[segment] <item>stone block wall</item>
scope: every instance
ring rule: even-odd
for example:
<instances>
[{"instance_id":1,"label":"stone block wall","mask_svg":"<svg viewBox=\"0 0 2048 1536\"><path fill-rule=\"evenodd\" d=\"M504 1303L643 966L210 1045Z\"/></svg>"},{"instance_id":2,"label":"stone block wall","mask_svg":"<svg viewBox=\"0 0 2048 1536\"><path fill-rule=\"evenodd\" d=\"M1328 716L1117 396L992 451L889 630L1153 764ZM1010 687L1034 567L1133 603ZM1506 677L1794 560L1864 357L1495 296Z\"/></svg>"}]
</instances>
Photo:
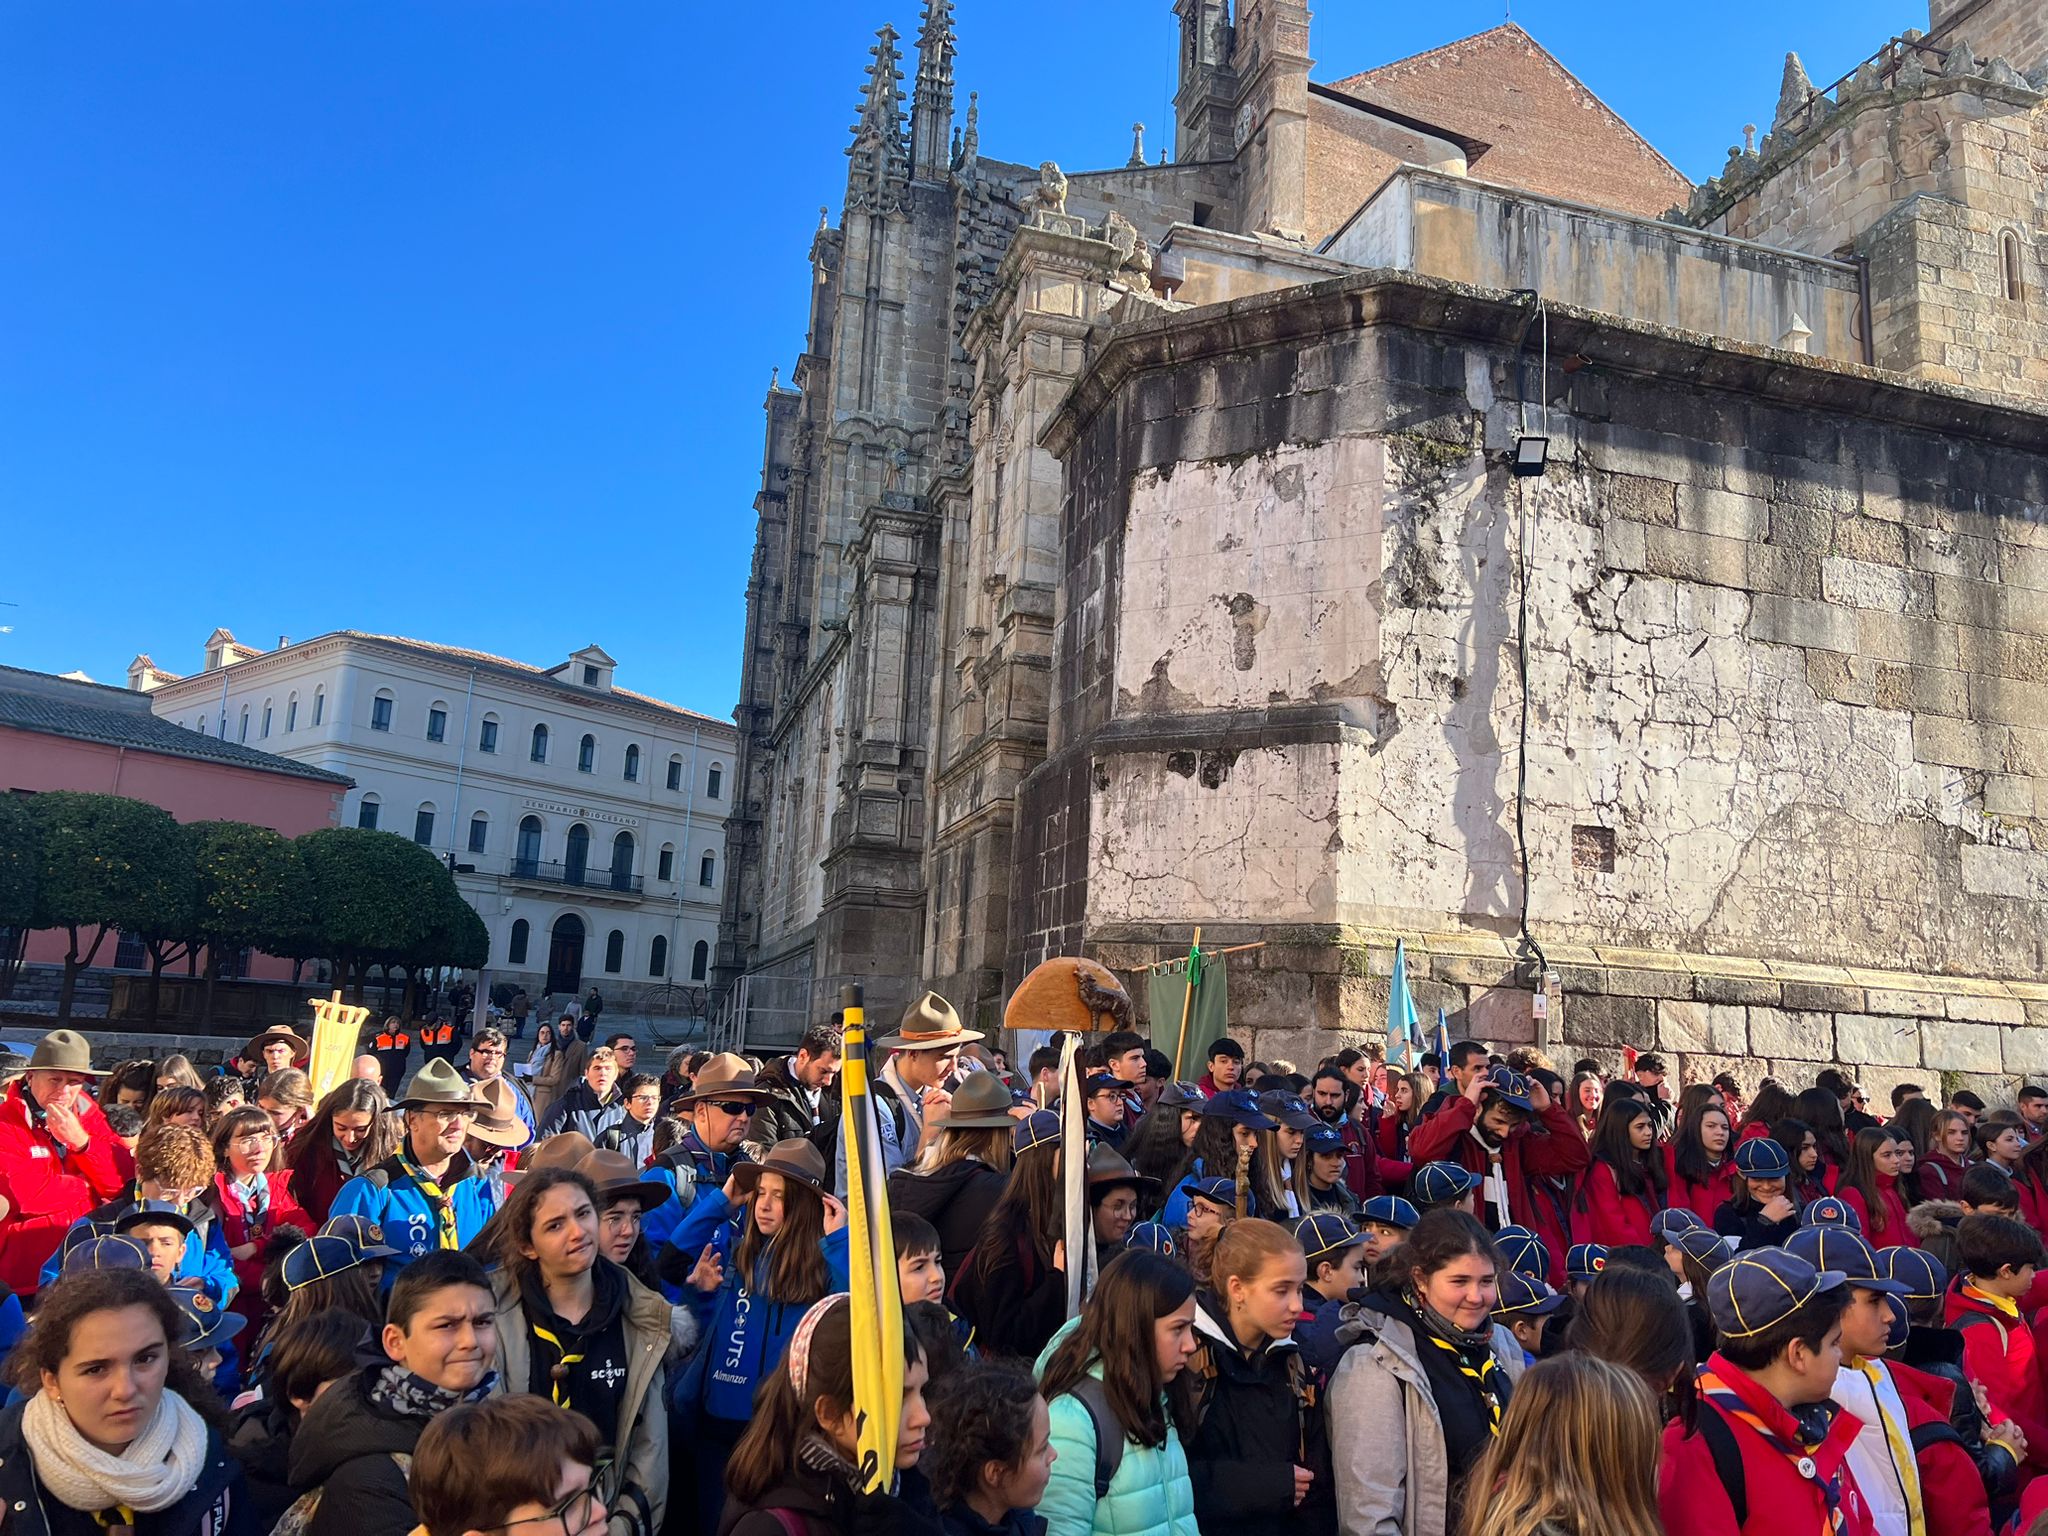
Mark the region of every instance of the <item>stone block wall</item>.
<instances>
[{"instance_id":1,"label":"stone block wall","mask_svg":"<svg viewBox=\"0 0 2048 1536\"><path fill-rule=\"evenodd\" d=\"M1313 1061L1313 1045L1384 1028L1376 945L1458 943L1421 1001L1502 1042L1529 1035L1528 972L1502 965L1523 917L1561 975L1565 1046L1665 1045L1681 1054L1996 1075L2025 1070L2045 1020L2028 1012L2048 961L2048 419L1846 368L1557 309L1549 468L1535 481L1509 476L1526 312L1502 296L1376 273L1125 329L1109 341L1047 437L1068 462L1067 568L1056 636L1053 755L1023 785L1012 912L1032 912L1010 976L1073 936L1119 965L1176 955L1198 922L1208 943L1266 941L1232 976L1240 1024Z\"/></svg>"}]
</instances>

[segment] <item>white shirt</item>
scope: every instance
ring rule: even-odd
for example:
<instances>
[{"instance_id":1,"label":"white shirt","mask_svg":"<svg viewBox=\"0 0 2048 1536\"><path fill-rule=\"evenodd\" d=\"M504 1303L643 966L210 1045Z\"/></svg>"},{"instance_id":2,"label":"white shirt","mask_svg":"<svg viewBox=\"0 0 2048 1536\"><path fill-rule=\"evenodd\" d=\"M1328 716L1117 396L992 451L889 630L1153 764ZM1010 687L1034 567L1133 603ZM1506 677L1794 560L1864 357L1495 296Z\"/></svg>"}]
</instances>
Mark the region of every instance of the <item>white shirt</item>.
<instances>
[{"instance_id":1,"label":"white shirt","mask_svg":"<svg viewBox=\"0 0 2048 1536\"><path fill-rule=\"evenodd\" d=\"M1875 1383L1845 1359L1830 1394L1836 1403L1863 1422L1846 1458L1869 1509L1877 1536L1910 1536L1913 1526L1910 1504L1919 1500L1917 1468L1901 1469L1894 1455L1894 1442L1910 1456L1910 1434L1903 1402L1889 1372L1879 1365Z\"/></svg>"}]
</instances>

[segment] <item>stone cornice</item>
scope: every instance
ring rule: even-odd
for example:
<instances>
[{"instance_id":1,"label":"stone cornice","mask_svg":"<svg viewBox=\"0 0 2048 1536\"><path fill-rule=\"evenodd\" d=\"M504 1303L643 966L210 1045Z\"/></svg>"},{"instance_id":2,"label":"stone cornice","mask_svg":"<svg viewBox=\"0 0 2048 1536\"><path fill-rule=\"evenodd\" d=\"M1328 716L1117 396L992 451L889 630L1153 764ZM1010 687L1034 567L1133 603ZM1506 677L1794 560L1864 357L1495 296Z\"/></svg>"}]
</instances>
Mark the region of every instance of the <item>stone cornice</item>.
<instances>
[{"instance_id":1,"label":"stone cornice","mask_svg":"<svg viewBox=\"0 0 2048 1536\"><path fill-rule=\"evenodd\" d=\"M1512 350L1525 336L1531 310L1513 295L1413 273L1371 268L1343 278L1269 293L1126 326L1113 331L1040 434L1040 443L1064 459L1084 426L1134 377L1151 370L1373 327L1405 327ZM1553 302L1548 310L1552 354L1581 357L1612 374L1664 380L1800 409L1831 410L1885 424L2037 452L2048 451L2048 416L1982 391L1915 381L1875 368L1636 322Z\"/></svg>"}]
</instances>

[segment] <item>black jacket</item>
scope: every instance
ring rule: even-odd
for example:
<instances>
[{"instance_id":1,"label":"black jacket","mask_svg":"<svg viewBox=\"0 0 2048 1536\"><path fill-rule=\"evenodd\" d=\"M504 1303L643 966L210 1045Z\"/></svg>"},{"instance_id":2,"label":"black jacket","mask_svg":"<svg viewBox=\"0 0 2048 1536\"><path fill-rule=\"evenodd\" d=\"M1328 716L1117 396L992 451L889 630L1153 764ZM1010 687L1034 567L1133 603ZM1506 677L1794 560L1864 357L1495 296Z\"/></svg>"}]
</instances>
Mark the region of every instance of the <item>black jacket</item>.
<instances>
[{"instance_id":1,"label":"black jacket","mask_svg":"<svg viewBox=\"0 0 2048 1536\"><path fill-rule=\"evenodd\" d=\"M1009 1510L1000 1525L989 1523L973 1510L963 1504L941 1511L940 1524L946 1536L1046 1536L1049 1521L1029 1510Z\"/></svg>"},{"instance_id":2,"label":"black jacket","mask_svg":"<svg viewBox=\"0 0 2048 1536\"><path fill-rule=\"evenodd\" d=\"M782 1484L748 1505L729 1498L718 1526L718 1536L788 1536L788 1528L772 1511L785 1510L796 1516L805 1536L940 1536L941 1529L924 1476L914 1468L900 1474L896 1495L867 1495L856 1492L841 1475L799 1464Z\"/></svg>"},{"instance_id":3,"label":"black jacket","mask_svg":"<svg viewBox=\"0 0 2048 1536\"><path fill-rule=\"evenodd\" d=\"M1247 1355L1230 1332L1225 1304L1209 1292L1197 1301L1196 1334L1203 1347L1189 1366L1197 1373L1200 1410L1195 1423L1181 1428L1193 1486L1195 1518L1204 1531L1255 1530L1266 1536L1322 1536L1336 1527L1336 1510L1332 1462L1317 1389L1293 1339L1273 1341ZM1293 1468L1298 1464L1315 1474L1307 1498L1295 1504Z\"/></svg>"},{"instance_id":4,"label":"black jacket","mask_svg":"<svg viewBox=\"0 0 2048 1536\"><path fill-rule=\"evenodd\" d=\"M741 1143L757 1160L779 1141L809 1136L821 1117L812 1110L808 1094L790 1075L791 1058L783 1057L766 1064L756 1075L756 1085L769 1095L750 1119Z\"/></svg>"},{"instance_id":5,"label":"black jacket","mask_svg":"<svg viewBox=\"0 0 2048 1536\"><path fill-rule=\"evenodd\" d=\"M999 1235L995 1242L977 1247L951 1285L948 1299L954 1311L974 1324L976 1345L984 1355L1012 1357L1033 1362L1066 1319L1067 1275L1040 1260L1028 1237L1015 1232Z\"/></svg>"},{"instance_id":6,"label":"black jacket","mask_svg":"<svg viewBox=\"0 0 2048 1536\"><path fill-rule=\"evenodd\" d=\"M615 1084L608 1100L601 1102L587 1081L579 1079L551 1104L537 1127L537 1137L545 1137L565 1131L579 1131L595 1144L604 1131L625 1118L624 1101Z\"/></svg>"},{"instance_id":7,"label":"black jacket","mask_svg":"<svg viewBox=\"0 0 2048 1536\"><path fill-rule=\"evenodd\" d=\"M290 1448L297 1426L297 1414L286 1404L260 1399L235 1412L227 1439L228 1450L242 1467L247 1479L250 1500L261 1529L269 1531L297 1498L289 1479Z\"/></svg>"},{"instance_id":8,"label":"black jacket","mask_svg":"<svg viewBox=\"0 0 2048 1536\"><path fill-rule=\"evenodd\" d=\"M939 1234L943 1264L948 1277L957 1276L977 1246L982 1226L1000 1198L1006 1182L1002 1174L978 1160L964 1159L947 1164L926 1175L900 1168L889 1175L887 1183L891 1209L913 1213L930 1222Z\"/></svg>"},{"instance_id":9,"label":"black jacket","mask_svg":"<svg viewBox=\"0 0 2048 1536\"><path fill-rule=\"evenodd\" d=\"M392 1456L410 1456L428 1419L402 1416L372 1402L368 1392L386 1366L377 1363L332 1385L308 1410L290 1448L289 1464L291 1487L300 1494L319 1486L324 1490L307 1536L406 1536L419 1522L409 1498L406 1474Z\"/></svg>"},{"instance_id":10,"label":"black jacket","mask_svg":"<svg viewBox=\"0 0 2048 1536\"><path fill-rule=\"evenodd\" d=\"M254 1512L240 1465L230 1455L221 1432L209 1429L206 1455L200 1477L192 1490L167 1510L137 1514L135 1536L264 1536L268 1529ZM21 1428L25 1403L17 1403L0 1412L0 1519L8 1536L106 1536L91 1511L78 1511L58 1501L34 1474L33 1463Z\"/></svg>"}]
</instances>

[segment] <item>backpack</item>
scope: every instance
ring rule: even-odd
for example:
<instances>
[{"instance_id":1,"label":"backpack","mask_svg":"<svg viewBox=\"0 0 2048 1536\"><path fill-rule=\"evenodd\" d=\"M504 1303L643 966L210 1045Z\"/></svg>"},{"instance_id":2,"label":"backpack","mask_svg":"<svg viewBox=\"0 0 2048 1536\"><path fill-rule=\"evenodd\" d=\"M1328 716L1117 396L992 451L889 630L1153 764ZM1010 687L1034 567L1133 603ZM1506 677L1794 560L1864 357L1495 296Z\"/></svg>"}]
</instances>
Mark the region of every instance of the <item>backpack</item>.
<instances>
[{"instance_id":1,"label":"backpack","mask_svg":"<svg viewBox=\"0 0 2048 1536\"><path fill-rule=\"evenodd\" d=\"M1702 1403L1696 1426L1706 1442L1719 1480L1728 1494L1738 1529L1747 1523L1749 1513L1744 1462L1732 1429L1719 1411ZM272 1536L284 1536L280 1531Z\"/></svg>"},{"instance_id":2,"label":"backpack","mask_svg":"<svg viewBox=\"0 0 2048 1536\"><path fill-rule=\"evenodd\" d=\"M1095 1495L1098 1502L1106 1497L1121 1463L1125 1441L1125 1434L1108 1401L1105 1388L1100 1378L1085 1374L1070 1390L1070 1394L1083 1406L1090 1418L1096 1446L1094 1475Z\"/></svg>"},{"instance_id":3,"label":"backpack","mask_svg":"<svg viewBox=\"0 0 2048 1536\"><path fill-rule=\"evenodd\" d=\"M296 1500L280 1517L270 1536L306 1536L318 1511L324 1486L311 1489ZM389 1452L390 1459L398 1466L401 1477L409 1480L412 1457L410 1453Z\"/></svg>"}]
</instances>

